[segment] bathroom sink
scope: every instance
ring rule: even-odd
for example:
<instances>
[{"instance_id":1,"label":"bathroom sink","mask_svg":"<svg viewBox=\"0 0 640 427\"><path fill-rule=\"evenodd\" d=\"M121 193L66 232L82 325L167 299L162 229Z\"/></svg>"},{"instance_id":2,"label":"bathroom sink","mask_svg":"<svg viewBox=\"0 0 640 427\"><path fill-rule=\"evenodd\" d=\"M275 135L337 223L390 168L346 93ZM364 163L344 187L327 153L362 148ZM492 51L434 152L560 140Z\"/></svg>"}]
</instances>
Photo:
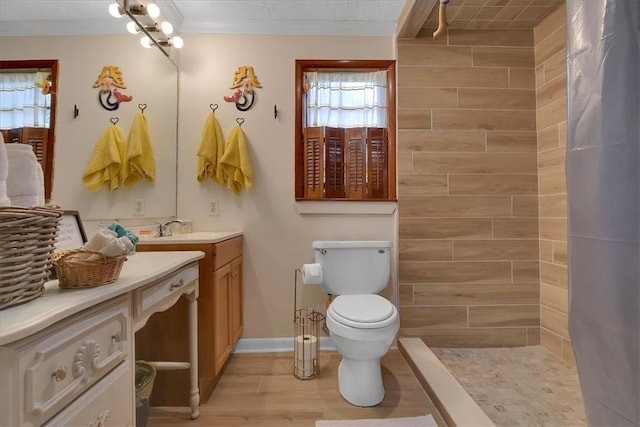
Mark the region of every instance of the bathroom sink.
<instances>
[{"instance_id":1,"label":"bathroom sink","mask_svg":"<svg viewBox=\"0 0 640 427\"><path fill-rule=\"evenodd\" d=\"M183 234L174 234L169 236L142 238L139 243L150 244L177 243L214 243L238 236L242 235L242 232L237 231L233 232L223 232L202 231L198 232L195 232Z\"/></svg>"}]
</instances>

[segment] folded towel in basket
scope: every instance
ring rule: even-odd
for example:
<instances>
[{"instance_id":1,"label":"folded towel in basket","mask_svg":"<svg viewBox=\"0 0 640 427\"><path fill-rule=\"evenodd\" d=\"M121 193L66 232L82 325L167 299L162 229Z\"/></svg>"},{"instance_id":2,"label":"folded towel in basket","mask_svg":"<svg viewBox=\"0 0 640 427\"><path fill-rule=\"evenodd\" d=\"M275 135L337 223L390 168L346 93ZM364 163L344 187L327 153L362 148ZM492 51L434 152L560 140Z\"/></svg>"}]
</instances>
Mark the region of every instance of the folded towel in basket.
<instances>
[{"instance_id":1,"label":"folded towel in basket","mask_svg":"<svg viewBox=\"0 0 640 427\"><path fill-rule=\"evenodd\" d=\"M134 245L129 238L125 236L119 237L116 232L108 229L102 229L97 231L81 249L91 250L101 253L107 257L114 257L129 253L133 249ZM91 260L96 260L102 258L96 254L84 254L84 259Z\"/></svg>"}]
</instances>

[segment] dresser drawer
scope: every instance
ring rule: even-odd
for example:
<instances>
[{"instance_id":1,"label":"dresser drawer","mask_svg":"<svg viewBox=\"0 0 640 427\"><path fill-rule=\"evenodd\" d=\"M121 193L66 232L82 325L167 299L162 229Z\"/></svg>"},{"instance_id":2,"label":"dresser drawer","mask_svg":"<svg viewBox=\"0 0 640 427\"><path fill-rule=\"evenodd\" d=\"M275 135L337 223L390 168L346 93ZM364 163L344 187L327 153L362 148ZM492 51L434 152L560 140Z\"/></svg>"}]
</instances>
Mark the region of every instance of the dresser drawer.
<instances>
[{"instance_id":1,"label":"dresser drawer","mask_svg":"<svg viewBox=\"0 0 640 427\"><path fill-rule=\"evenodd\" d=\"M131 345L130 341L129 306L125 298L119 298L111 303L106 303L99 308L86 311L72 318L73 322L63 322L44 331L33 340L16 349L19 360L19 375L24 387L22 419L22 425L39 425L58 412L123 361L128 359Z\"/></svg>"},{"instance_id":2,"label":"dresser drawer","mask_svg":"<svg viewBox=\"0 0 640 427\"><path fill-rule=\"evenodd\" d=\"M43 425L49 427L68 426L80 426L103 427L112 426L125 427L134 425L134 396L131 384L132 373L130 363L126 362L120 365L97 383L88 391L57 415Z\"/></svg>"},{"instance_id":3,"label":"dresser drawer","mask_svg":"<svg viewBox=\"0 0 640 427\"><path fill-rule=\"evenodd\" d=\"M197 265L193 265L185 268L162 280L153 283L143 288L136 290L134 294L134 317L138 318L148 313L153 312L158 304L169 307L175 303L169 297L174 293L177 299L183 293L184 289L189 287L195 282L197 282L199 270Z\"/></svg>"}]
</instances>

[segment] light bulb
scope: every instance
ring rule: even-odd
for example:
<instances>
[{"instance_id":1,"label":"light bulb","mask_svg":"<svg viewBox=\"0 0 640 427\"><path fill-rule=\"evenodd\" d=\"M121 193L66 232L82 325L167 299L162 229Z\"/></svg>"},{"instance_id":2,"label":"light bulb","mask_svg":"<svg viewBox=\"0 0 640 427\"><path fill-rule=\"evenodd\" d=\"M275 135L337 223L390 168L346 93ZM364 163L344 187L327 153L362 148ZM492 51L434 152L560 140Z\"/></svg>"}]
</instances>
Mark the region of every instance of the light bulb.
<instances>
[{"instance_id":1,"label":"light bulb","mask_svg":"<svg viewBox=\"0 0 640 427\"><path fill-rule=\"evenodd\" d=\"M161 29L164 34L169 35L173 32L173 27L171 23L167 21L165 21L161 23Z\"/></svg>"},{"instance_id":2,"label":"light bulb","mask_svg":"<svg viewBox=\"0 0 640 427\"><path fill-rule=\"evenodd\" d=\"M149 37L147 36L143 36L140 40L141 45L146 48L150 48L152 47L152 43Z\"/></svg>"},{"instance_id":3,"label":"light bulb","mask_svg":"<svg viewBox=\"0 0 640 427\"><path fill-rule=\"evenodd\" d=\"M171 39L171 43L175 48L180 49L184 46L184 42L182 38L178 36L176 36Z\"/></svg>"},{"instance_id":4,"label":"light bulb","mask_svg":"<svg viewBox=\"0 0 640 427\"><path fill-rule=\"evenodd\" d=\"M122 10L119 4L117 3L111 3L108 8L109 12L113 17L118 18L122 17L123 15Z\"/></svg>"},{"instance_id":5,"label":"light bulb","mask_svg":"<svg viewBox=\"0 0 640 427\"><path fill-rule=\"evenodd\" d=\"M126 27L129 33L133 34L137 34L141 31L140 30L138 26L135 22L132 21L128 23Z\"/></svg>"},{"instance_id":6,"label":"light bulb","mask_svg":"<svg viewBox=\"0 0 640 427\"><path fill-rule=\"evenodd\" d=\"M147 15L152 18L156 18L160 16L160 10L158 6L154 3L148 3L146 7Z\"/></svg>"}]
</instances>

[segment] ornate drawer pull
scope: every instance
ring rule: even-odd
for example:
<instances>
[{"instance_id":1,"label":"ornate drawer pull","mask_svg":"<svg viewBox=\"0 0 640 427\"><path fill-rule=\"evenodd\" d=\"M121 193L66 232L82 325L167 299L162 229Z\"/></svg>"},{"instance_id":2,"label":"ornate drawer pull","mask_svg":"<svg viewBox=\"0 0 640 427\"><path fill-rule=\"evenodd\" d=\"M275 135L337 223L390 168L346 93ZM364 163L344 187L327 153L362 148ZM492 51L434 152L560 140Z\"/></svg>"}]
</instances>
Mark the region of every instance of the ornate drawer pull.
<instances>
[{"instance_id":1,"label":"ornate drawer pull","mask_svg":"<svg viewBox=\"0 0 640 427\"><path fill-rule=\"evenodd\" d=\"M120 343L122 340L122 336L121 332L117 332L117 333L111 336L111 339L116 343Z\"/></svg>"},{"instance_id":2,"label":"ornate drawer pull","mask_svg":"<svg viewBox=\"0 0 640 427\"><path fill-rule=\"evenodd\" d=\"M60 382L64 380L66 378L67 374L68 371L66 367L62 366L61 366L53 373L51 375L54 379L56 382Z\"/></svg>"},{"instance_id":3,"label":"ornate drawer pull","mask_svg":"<svg viewBox=\"0 0 640 427\"><path fill-rule=\"evenodd\" d=\"M183 286L184 284L184 280L182 279L181 278L177 284L174 283L170 285L169 290L170 291L174 291L174 290L179 288Z\"/></svg>"}]
</instances>

